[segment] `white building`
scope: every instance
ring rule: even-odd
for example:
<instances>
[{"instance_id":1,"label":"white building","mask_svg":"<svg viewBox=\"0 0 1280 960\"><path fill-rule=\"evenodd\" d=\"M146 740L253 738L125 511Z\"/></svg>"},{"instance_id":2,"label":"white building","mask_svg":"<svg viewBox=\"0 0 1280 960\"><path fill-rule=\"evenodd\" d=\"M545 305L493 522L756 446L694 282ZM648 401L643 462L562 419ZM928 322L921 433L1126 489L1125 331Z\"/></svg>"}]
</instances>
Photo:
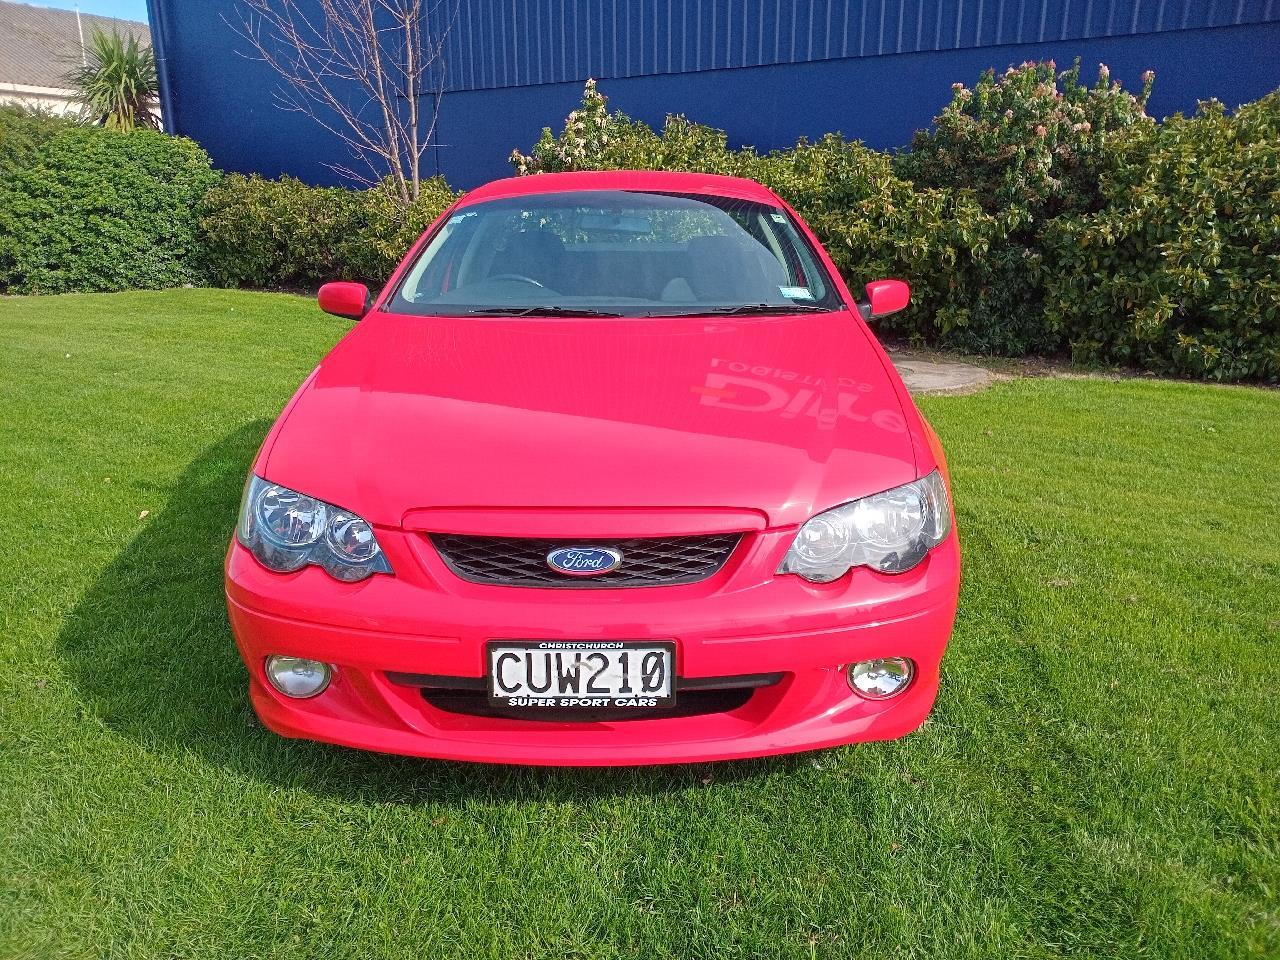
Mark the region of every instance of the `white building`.
<instances>
[{"instance_id":1,"label":"white building","mask_svg":"<svg viewBox=\"0 0 1280 960\"><path fill-rule=\"evenodd\" d=\"M96 29L108 34L114 30L124 36L132 36L150 44L149 26L142 23L0 0L0 104L20 104L61 114L78 112L80 108L73 91L65 87L64 74L83 63L85 47Z\"/></svg>"}]
</instances>

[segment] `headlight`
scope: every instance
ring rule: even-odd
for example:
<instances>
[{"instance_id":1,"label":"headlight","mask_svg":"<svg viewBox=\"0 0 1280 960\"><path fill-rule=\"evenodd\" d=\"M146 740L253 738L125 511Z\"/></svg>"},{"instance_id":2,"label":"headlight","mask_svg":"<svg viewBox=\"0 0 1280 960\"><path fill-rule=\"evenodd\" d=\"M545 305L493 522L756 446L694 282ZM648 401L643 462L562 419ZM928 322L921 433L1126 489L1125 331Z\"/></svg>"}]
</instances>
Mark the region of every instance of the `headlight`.
<instances>
[{"instance_id":1,"label":"headlight","mask_svg":"<svg viewBox=\"0 0 1280 960\"><path fill-rule=\"evenodd\" d=\"M829 582L839 578L854 566L867 566L884 573L902 573L918 565L929 551L945 539L950 528L950 513L946 486L937 470L924 478L884 492L839 506L812 517L802 526L778 570L778 574L795 574L813 582Z\"/></svg>"},{"instance_id":2,"label":"headlight","mask_svg":"<svg viewBox=\"0 0 1280 960\"><path fill-rule=\"evenodd\" d=\"M237 530L237 539L267 568L276 572L292 572L310 564L318 565L336 579L349 582L359 581L375 573L393 573L377 541L372 525L359 516L280 485L271 483L251 474L246 483Z\"/></svg>"}]
</instances>

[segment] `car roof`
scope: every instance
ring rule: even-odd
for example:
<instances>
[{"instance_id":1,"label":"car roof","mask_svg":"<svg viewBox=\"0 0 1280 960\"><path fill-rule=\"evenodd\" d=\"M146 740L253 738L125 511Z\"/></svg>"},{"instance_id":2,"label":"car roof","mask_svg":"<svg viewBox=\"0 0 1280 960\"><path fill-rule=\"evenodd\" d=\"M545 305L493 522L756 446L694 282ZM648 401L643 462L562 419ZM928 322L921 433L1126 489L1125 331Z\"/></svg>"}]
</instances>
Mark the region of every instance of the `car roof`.
<instances>
[{"instance_id":1,"label":"car roof","mask_svg":"<svg viewBox=\"0 0 1280 960\"><path fill-rule=\"evenodd\" d=\"M780 200L771 190L750 179L710 174L664 171L611 170L540 174L496 180L467 193L460 202L463 206L487 200L545 193L609 190L639 190L720 196L777 204Z\"/></svg>"}]
</instances>

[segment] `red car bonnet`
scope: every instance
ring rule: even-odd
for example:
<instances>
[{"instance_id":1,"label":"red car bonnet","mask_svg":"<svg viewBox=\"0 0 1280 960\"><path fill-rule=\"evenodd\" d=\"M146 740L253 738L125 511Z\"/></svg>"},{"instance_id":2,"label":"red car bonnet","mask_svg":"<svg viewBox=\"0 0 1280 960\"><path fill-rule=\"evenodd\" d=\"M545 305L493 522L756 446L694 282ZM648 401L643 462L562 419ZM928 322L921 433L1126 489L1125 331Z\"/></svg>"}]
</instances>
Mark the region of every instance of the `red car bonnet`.
<instances>
[{"instance_id":1,"label":"red car bonnet","mask_svg":"<svg viewBox=\"0 0 1280 960\"><path fill-rule=\"evenodd\" d=\"M375 313L365 318L324 361L277 430L266 461L267 478L356 511L378 525L399 526L407 512L426 507L521 508L732 508L764 512L772 526L799 523L816 511L912 480L917 476L912 442L894 385L854 315L839 312L778 317L637 319L447 318Z\"/></svg>"}]
</instances>

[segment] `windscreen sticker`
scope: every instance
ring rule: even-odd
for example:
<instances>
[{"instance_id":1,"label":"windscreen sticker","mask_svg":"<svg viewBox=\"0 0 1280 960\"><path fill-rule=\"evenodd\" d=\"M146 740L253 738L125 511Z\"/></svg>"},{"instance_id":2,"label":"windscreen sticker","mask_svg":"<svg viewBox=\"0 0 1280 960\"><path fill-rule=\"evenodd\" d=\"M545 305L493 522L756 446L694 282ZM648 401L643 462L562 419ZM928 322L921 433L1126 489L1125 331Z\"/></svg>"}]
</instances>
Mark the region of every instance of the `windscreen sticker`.
<instances>
[{"instance_id":1,"label":"windscreen sticker","mask_svg":"<svg viewBox=\"0 0 1280 960\"><path fill-rule=\"evenodd\" d=\"M790 299L797 300L810 300L814 299L809 287L779 286L779 290L782 295Z\"/></svg>"},{"instance_id":2,"label":"windscreen sticker","mask_svg":"<svg viewBox=\"0 0 1280 960\"><path fill-rule=\"evenodd\" d=\"M784 224L786 223L786 218L780 213L775 213L770 214L772 220L777 223Z\"/></svg>"}]
</instances>

